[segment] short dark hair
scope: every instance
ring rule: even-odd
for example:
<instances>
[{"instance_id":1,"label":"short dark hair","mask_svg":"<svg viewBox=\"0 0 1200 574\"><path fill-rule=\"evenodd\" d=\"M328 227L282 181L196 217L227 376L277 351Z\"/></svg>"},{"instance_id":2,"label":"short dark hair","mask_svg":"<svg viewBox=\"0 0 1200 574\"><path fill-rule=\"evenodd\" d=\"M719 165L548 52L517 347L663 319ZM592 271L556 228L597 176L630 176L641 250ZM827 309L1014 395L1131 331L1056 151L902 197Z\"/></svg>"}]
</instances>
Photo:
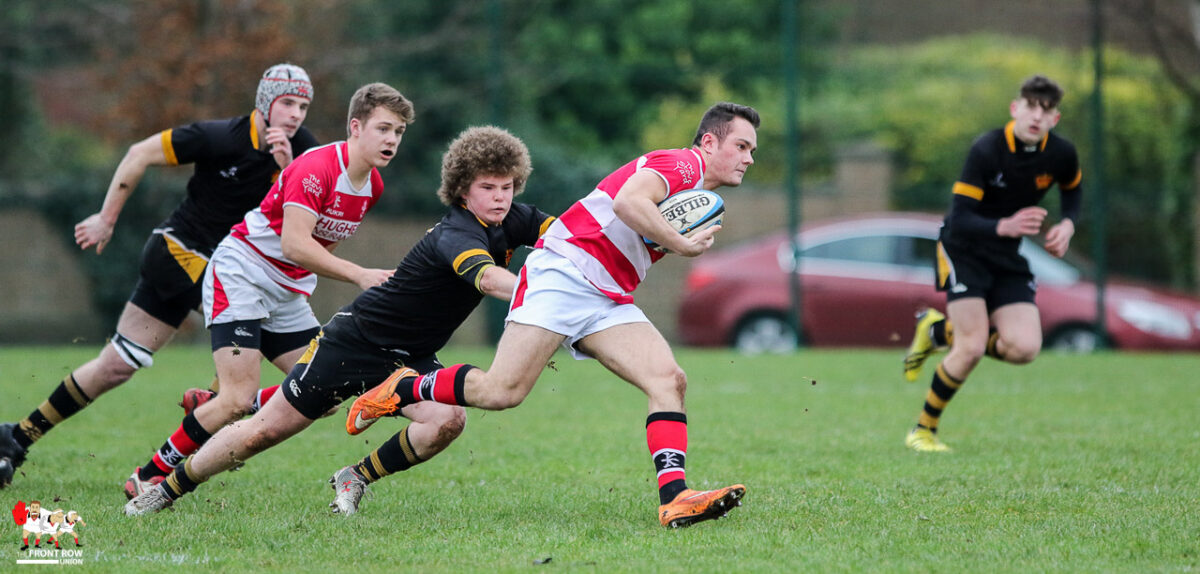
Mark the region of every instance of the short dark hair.
<instances>
[{"instance_id":1,"label":"short dark hair","mask_svg":"<svg viewBox=\"0 0 1200 574\"><path fill-rule=\"evenodd\" d=\"M347 135L350 136L350 120L357 119L364 124L377 107L383 107L394 113L407 124L413 123L415 116L413 104L398 91L387 84L381 83L372 83L360 87L352 97L349 107L347 121Z\"/></svg>"},{"instance_id":2,"label":"short dark hair","mask_svg":"<svg viewBox=\"0 0 1200 574\"><path fill-rule=\"evenodd\" d=\"M729 132L731 122L738 117L745 119L757 129L760 124L760 118L758 112L752 107L729 102L719 102L708 109L703 116L694 137L692 145L697 147L701 142L704 133L712 133L719 141L723 141Z\"/></svg>"},{"instance_id":3,"label":"short dark hair","mask_svg":"<svg viewBox=\"0 0 1200 574\"><path fill-rule=\"evenodd\" d=\"M1063 89L1054 81L1043 75L1035 75L1023 81L1019 93L1019 97L1048 110L1057 107L1064 95Z\"/></svg>"}]
</instances>

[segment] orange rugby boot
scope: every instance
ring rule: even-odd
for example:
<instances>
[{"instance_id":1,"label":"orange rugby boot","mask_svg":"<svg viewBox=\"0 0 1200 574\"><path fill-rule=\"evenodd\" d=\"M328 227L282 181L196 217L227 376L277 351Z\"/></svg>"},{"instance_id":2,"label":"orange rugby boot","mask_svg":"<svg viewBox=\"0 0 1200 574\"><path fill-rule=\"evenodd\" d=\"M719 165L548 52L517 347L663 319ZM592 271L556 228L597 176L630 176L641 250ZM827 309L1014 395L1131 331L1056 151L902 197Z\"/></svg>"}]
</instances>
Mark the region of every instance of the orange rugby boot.
<instances>
[{"instance_id":1,"label":"orange rugby boot","mask_svg":"<svg viewBox=\"0 0 1200 574\"><path fill-rule=\"evenodd\" d=\"M722 517L735 507L741 505L740 499L745 495L745 487L739 484L714 490L702 491L687 489L680 493L670 502L659 507L659 517L661 525L673 528L685 527L698 522Z\"/></svg>"},{"instance_id":2,"label":"orange rugby boot","mask_svg":"<svg viewBox=\"0 0 1200 574\"><path fill-rule=\"evenodd\" d=\"M399 397L394 393L397 387L404 379L411 385L412 379L420 375L413 369L404 367L395 371L380 384L358 397L350 407L346 422L346 432L351 435L357 435L364 431L380 418L394 414L400 410L399 404Z\"/></svg>"}]
</instances>

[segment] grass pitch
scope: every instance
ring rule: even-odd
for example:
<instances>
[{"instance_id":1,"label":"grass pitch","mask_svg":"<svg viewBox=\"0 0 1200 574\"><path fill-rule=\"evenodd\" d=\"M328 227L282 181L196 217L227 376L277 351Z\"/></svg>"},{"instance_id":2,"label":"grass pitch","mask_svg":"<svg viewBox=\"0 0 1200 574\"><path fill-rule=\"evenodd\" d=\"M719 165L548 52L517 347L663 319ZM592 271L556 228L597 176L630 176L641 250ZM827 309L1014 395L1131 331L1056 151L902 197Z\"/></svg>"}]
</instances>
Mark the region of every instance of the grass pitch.
<instances>
[{"instance_id":1,"label":"grass pitch","mask_svg":"<svg viewBox=\"0 0 1200 574\"><path fill-rule=\"evenodd\" d=\"M379 423L359 438L345 435L341 415L320 420L307 431L249 461L243 470L218 476L166 512L137 519L122 516L122 483L178 425L182 413L175 405L184 388L207 385L213 369L207 348L181 346L156 354L155 364L37 442L12 486L0 492L5 505L39 498L47 508L75 509L83 516L81 561L85 571L162 572L164 567L228 571L347 572L360 568L424 572L788 572L792 571L1003 572L1197 571L1200 565L1200 355L1045 355L1026 368L983 362L942 418L942 439L956 450L946 455L921 455L905 450L902 439L921 407L932 363L918 384L902 383L900 351L806 351L790 356L744 357L726 351L677 351L689 378L689 484L696 489L741 482L749 487L743 506L721 520L674 531L657 525L653 469L644 439L645 399L594 362L577 362L559 354L523 406L496 414L471 409L467 431L445 454L373 485L358 514L348 519L330 514L328 478L337 468L356 461L401 427L401 421ZM70 369L95 355L93 346L0 349L0 421L17 421L38 405ZM16 571L21 529L8 521L0 543L0 571ZM491 363L491 349L450 349L440 355L447 362ZM270 384L283 378L273 369L263 374Z\"/></svg>"}]
</instances>

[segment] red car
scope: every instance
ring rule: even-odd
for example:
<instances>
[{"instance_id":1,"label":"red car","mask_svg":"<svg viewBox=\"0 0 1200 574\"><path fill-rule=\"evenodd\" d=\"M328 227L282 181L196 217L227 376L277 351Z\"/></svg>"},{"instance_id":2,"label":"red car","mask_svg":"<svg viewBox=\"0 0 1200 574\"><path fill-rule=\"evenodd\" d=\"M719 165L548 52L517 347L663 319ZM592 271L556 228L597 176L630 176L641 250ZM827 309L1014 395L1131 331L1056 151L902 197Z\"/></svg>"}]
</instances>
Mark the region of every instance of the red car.
<instances>
[{"instance_id":1,"label":"red car","mask_svg":"<svg viewBox=\"0 0 1200 574\"><path fill-rule=\"evenodd\" d=\"M934 254L941 217L918 213L893 213L817 221L805 225L800 232L800 268L804 343L811 346L906 347L913 333L915 312L927 306L945 310L945 295L934 290ZM706 254L693 260L678 313L679 336L686 344L700 346L733 346L744 352L784 352L795 348L797 338L787 319L791 308L789 273L793 266L792 248L785 231L757 240ZM1200 298L1112 277L1106 286L1106 332L1104 344L1120 349L1200 350ZM1033 241L1023 241L1022 249L1038 282L1037 300L1047 348L1089 352L1100 344L1093 329L1095 314L1095 287L1073 263L1051 256Z\"/></svg>"}]
</instances>

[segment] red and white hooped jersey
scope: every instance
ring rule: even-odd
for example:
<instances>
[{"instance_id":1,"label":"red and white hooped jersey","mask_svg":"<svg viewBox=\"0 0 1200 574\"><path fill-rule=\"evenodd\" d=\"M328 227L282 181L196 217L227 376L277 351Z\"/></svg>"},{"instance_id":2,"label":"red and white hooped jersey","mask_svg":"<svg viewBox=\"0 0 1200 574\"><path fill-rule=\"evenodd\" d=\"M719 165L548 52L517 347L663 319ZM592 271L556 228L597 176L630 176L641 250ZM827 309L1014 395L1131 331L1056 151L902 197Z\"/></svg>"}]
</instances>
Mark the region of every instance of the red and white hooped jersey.
<instances>
[{"instance_id":1,"label":"red and white hooped jersey","mask_svg":"<svg viewBox=\"0 0 1200 574\"><path fill-rule=\"evenodd\" d=\"M673 149L650 152L623 166L602 180L593 192L574 204L550 226L537 245L562 256L573 262L591 283L617 303L629 303L633 301L632 293L644 278L651 265L665 254L649 248L641 236L617 217L613 210L613 198L629 178L639 170L651 170L665 181L669 196L678 192L701 187L706 166L702 155L694 149Z\"/></svg>"},{"instance_id":2,"label":"red and white hooped jersey","mask_svg":"<svg viewBox=\"0 0 1200 574\"><path fill-rule=\"evenodd\" d=\"M316 285L317 276L284 256L282 252L281 237L284 207L291 205L300 207L313 213L318 218L311 236L323 246L334 244L350 237L356 232L366 213L379 199L383 191L383 182L378 170L372 169L368 182L360 189L353 188L346 170L348 166L347 142L341 141L312 149L293 161L281 174L259 206L246 214L244 220L232 228L231 235L238 240L232 243L264 268L273 280L288 289L310 296Z\"/></svg>"}]
</instances>

